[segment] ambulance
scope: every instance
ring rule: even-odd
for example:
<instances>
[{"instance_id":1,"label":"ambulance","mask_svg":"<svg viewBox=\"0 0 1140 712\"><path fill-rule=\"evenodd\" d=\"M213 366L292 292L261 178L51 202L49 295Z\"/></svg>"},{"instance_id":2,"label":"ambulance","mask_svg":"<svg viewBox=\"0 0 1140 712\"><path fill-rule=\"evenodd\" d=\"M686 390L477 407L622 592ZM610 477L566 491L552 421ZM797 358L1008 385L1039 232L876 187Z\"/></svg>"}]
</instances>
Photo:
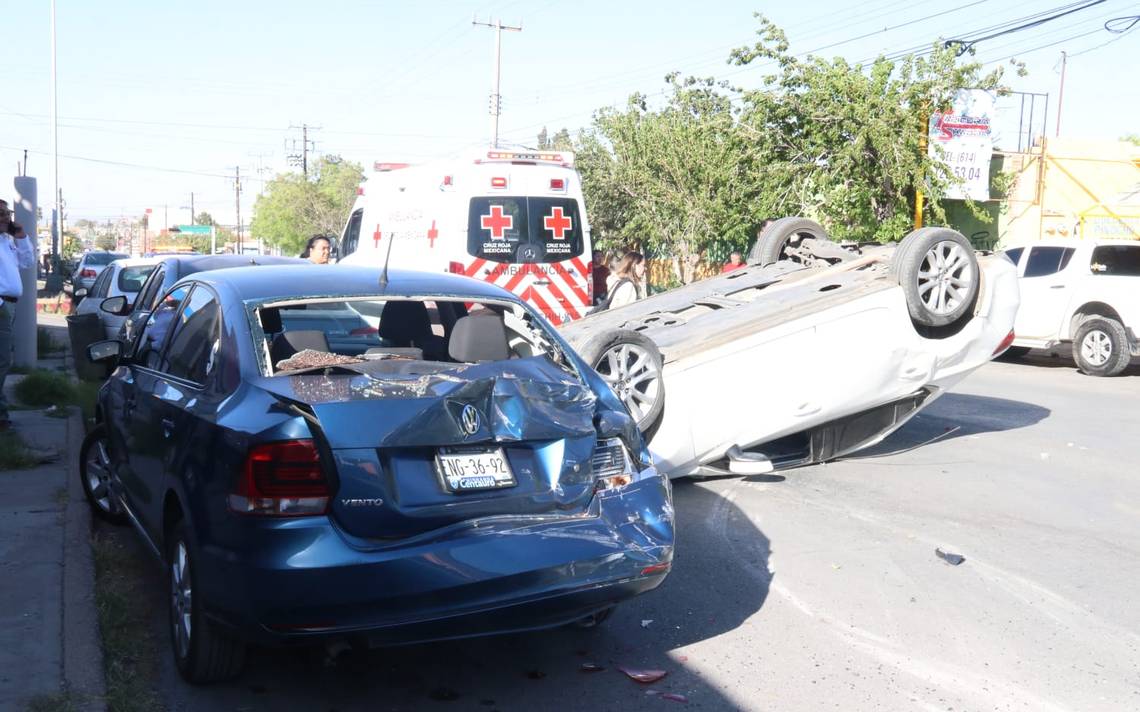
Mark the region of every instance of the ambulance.
<instances>
[{"instance_id":1,"label":"ambulance","mask_svg":"<svg viewBox=\"0 0 1140 712\"><path fill-rule=\"evenodd\" d=\"M531 304L555 325L583 317L592 305L591 242L580 179L570 152L487 149L466 158L414 165L377 162L361 187L340 241L340 262L381 266L387 258L393 268L455 273L497 284Z\"/></svg>"}]
</instances>

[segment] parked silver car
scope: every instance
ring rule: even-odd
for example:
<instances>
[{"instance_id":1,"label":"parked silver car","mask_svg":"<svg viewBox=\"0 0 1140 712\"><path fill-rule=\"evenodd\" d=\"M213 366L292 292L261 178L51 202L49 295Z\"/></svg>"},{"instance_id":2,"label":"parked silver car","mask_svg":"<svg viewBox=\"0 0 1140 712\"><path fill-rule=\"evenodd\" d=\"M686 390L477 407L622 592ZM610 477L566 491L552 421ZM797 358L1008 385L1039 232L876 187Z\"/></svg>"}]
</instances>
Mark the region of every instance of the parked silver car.
<instances>
[{"instance_id":1,"label":"parked silver car","mask_svg":"<svg viewBox=\"0 0 1140 712\"><path fill-rule=\"evenodd\" d=\"M103 269L90 288L77 288L74 297L81 300L75 312L79 314L98 314L106 339L116 339L126 317L100 310L101 303L109 297L124 296L128 303L133 303L147 278L160 262L162 258L136 258L132 259L118 259L112 262Z\"/></svg>"},{"instance_id":2,"label":"parked silver car","mask_svg":"<svg viewBox=\"0 0 1140 712\"><path fill-rule=\"evenodd\" d=\"M81 257L72 275L73 299L82 298L74 293L82 289L90 291L100 273L115 260L130 258L129 254L105 251L88 251Z\"/></svg>"}]
</instances>

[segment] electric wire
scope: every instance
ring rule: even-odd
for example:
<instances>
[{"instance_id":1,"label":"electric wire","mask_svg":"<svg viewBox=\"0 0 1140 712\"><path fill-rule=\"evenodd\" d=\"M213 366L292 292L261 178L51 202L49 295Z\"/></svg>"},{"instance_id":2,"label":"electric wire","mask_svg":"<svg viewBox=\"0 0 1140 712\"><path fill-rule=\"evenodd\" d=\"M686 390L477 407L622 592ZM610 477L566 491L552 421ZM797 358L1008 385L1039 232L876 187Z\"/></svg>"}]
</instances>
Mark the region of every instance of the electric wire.
<instances>
[{"instance_id":1,"label":"electric wire","mask_svg":"<svg viewBox=\"0 0 1140 712\"><path fill-rule=\"evenodd\" d=\"M945 41L944 46L949 47L957 46L957 55L961 56L973 48L979 43L987 40L1033 28L1052 21L1103 3L1107 0L1091 0L1081 5L1052 15L976 38L951 39Z\"/></svg>"}]
</instances>

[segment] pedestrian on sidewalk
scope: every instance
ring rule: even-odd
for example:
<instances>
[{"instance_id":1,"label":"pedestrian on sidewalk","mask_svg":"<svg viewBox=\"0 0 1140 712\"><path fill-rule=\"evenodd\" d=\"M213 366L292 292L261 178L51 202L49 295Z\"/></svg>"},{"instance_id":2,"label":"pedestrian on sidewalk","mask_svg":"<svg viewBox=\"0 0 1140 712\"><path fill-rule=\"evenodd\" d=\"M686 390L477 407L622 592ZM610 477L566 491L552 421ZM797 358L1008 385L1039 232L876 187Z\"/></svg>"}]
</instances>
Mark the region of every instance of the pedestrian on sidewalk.
<instances>
[{"instance_id":1,"label":"pedestrian on sidewalk","mask_svg":"<svg viewBox=\"0 0 1140 712\"><path fill-rule=\"evenodd\" d=\"M594 250L592 254L591 268L594 293L594 299L593 304L597 305L606 300L608 293L608 288L607 281L611 272L607 265L604 253L600 250Z\"/></svg>"},{"instance_id":2,"label":"pedestrian on sidewalk","mask_svg":"<svg viewBox=\"0 0 1140 712\"><path fill-rule=\"evenodd\" d=\"M722 267L722 274L730 272L747 266L743 259L743 254L739 251L733 251L728 262Z\"/></svg>"},{"instance_id":3,"label":"pedestrian on sidewalk","mask_svg":"<svg viewBox=\"0 0 1140 712\"><path fill-rule=\"evenodd\" d=\"M12 325L15 314L15 304L23 295L23 284L20 270L30 268L34 260L32 249L22 226L11 221L12 213L6 201L0 199L0 431L10 427L8 404L3 392L5 379L12 364L13 339Z\"/></svg>"}]
</instances>

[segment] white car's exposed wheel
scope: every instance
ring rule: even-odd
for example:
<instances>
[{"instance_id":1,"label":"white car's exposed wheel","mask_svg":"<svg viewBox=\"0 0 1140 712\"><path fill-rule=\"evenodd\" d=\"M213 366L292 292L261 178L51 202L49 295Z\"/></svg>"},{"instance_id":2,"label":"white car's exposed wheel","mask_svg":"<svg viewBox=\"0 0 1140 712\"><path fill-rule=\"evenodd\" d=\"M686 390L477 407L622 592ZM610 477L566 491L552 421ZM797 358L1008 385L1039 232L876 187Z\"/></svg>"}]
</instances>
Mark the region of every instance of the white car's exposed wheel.
<instances>
[{"instance_id":1,"label":"white car's exposed wheel","mask_svg":"<svg viewBox=\"0 0 1140 712\"><path fill-rule=\"evenodd\" d=\"M578 350L582 358L596 370L627 407L643 434L650 437L663 412L665 396L665 388L663 378L663 361L659 350L651 340L636 331L621 329L598 334Z\"/></svg>"},{"instance_id":2,"label":"white car's exposed wheel","mask_svg":"<svg viewBox=\"0 0 1140 712\"><path fill-rule=\"evenodd\" d=\"M1098 376L1113 376L1118 374L1128 366L1131 358L1126 330L1120 322L1109 317L1095 316L1082 321L1076 333L1073 343L1073 356L1080 370L1087 375Z\"/></svg>"},{"instance_id":3,"label":"white car's exposed wheel","mask_svg":"<svg viewBox=\"0 0 1140 712\"><path fill-rule=\"evenodd\" d=\"M126 514L115 500L110 491L112 464L108 449L108 438L106 426L101 424L91 430L85 438L81 446L79 471L84 494L95 515L103 520L117 524L123 524L127 522Z\"/></svg>"},{"instance_id":4,"label":"white car's exposed wheel","mask_svg":"<svg viewBox=\"0 0 1140 712\"><path fill-rule=\"evenodd\" d=\"M167 564L169 568L169 617L172 649L177 667L183 678L192 684L198 684L226 680L234 677L240 673L245 664L246 647L243 643L225 634L205 614L195 569L194 551L187 536L185 522L179 522L171 533L168 543Z\"/></svg>"},{"instance_id":5,"label":"white car's exposed wheel","mask_svg":"<svg viewBox=\"0 0 1140 712\"><path fill-rule=\"evenodd\" d=\"M909 313L916 324L926 327L941 327L953 324L970 317L978 294L980 273L975 252L967 239L956 231L946 228L924 228L913 232L901 242L892 258L891 270L906 297Z\"/></svg>"},{"instance_id":6,"label":"white car's exposed wheel","mask_svg":"<svg viewBox=\"0 0 1140 712\"><path fill-rule=\"evenodd\" d=\"M804 238L812 238L823 241L830 241L830 237L820 224L807 218L797 217L786 217L774 221L764 228L748 256L747 263L753 264L767 265L790 258L787 252L790 247L795 248Z\"/></svg>"}]
</instances>

